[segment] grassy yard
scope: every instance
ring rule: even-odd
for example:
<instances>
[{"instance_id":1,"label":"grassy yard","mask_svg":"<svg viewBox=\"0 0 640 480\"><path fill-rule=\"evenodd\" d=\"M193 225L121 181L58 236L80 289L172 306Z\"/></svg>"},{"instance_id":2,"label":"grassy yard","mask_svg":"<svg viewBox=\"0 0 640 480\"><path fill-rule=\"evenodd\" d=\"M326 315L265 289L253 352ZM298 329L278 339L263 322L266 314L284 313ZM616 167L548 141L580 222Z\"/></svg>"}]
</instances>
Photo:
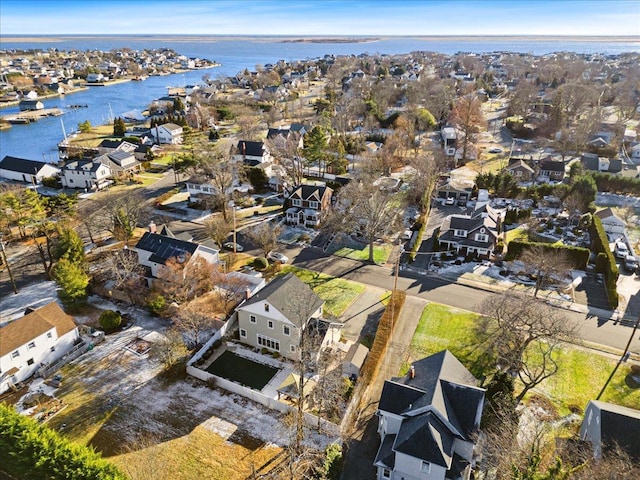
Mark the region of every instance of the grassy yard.
<instances>
[{"instance_id":1,"label":"grassy yard","mask_svg":"<svg viewBox=\"0 0 640 480\"><path fill-rule=\"evenodd\" d=\"M419 359L445 349L450 350L478 379L490 372L492 360L483 356L481 351L477 346L477 340L472 329L478 314L452 309L443 305L431 303L425 307L411 343L411 354L413 359ZM589 351L568 345L560 351L559 358L560 369L556 375L548 379L531 392L547 396L553 403L561 415L568 415L570 406L578 406L583 409L589 400L595 398L615 366L617 360ZM631 370L629 365L623 364L618 370L601 399L601 400L637 409L640 408L640 389L631 389L625 382ZM401 374L407 373L408 365L404 365Z\"/></svg>"},{"instance_id":2,"label":"grassy yard","mask_svg":"<svg viewBox=\"0 0 640 480\"><path fill-rule=\"evenodd\" d=\"M512 230L508 230L505 234L505 241L508 245L508 243L514 240L528 240L528 236L527 231L522 227L518 227Z\"/></svg>"},{"instance_id":3,"label":"grassy yard","mask_svg":"<svg viewBox=\"0 0 640 480\"><path fill-rule=\"evenodd\" d=\"M338 316L342 314L348 307L365 289L364 285L354 282L333 277L313 271L290 266L284 266L281 271L282 274L293 273L301 280L312 288L317 295L326 302L324 309L327 314Z\"/></svg>"},{"instance_id":4,"label":"grassy yard","mask_svg":"<svg viewBox=\"0 0 640 480\"><path fill-rule=\"evenodd\" d=\"M369 257L369 245L358 242L354 240L350 237L345 235L338 235L328 250L329 254L361 261L367 261ZM374 244L373 254L375 263L380 264L386 262L392 250L392 246L387 244Z\"/></svg>"}]
</instances>

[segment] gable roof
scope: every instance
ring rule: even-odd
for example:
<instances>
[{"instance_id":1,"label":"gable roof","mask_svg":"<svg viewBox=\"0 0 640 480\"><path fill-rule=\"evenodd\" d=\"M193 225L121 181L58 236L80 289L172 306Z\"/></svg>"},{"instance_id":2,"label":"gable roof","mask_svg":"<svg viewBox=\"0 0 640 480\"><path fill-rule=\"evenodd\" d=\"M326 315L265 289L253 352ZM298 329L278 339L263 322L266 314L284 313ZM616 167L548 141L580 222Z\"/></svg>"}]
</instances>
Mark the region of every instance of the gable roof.
<instances>
[{"instance_id":1,"label":"gable roof","mask_svg":"<svg viewBox=\"0 0 640 480\"><path fill-rule=\"evenodd\" d=\"M294 188L289 198L298 198L304 200L309 200L316 201L320 202L324 196L328 192L334 192L331 188L324 186L320 186L304 184L294 187Z\"/></svg>"},{"instance_id":2,"label":"gable roof","mask_svg":"<svg viewBox=\"0 0 640 480\"><path fill-rule=\"evenodd\" d=\"M37 337L55 328L58 338L62 336L76 328L73 318L66 314L58 304L54 301L29 313L22 317L0 328L0 335L3 339L0 343L0 357L6 355Z\"/></svg>"},{"instance_id":3,"label":"gable roof","mask_svg":"<svg viewBox=\"0 0 640 480\"><path fill-rule=\"evenodd\" d=\"M277 277L245 302L242 306L246 306L261 302L268 302L294 324L301 328L306 323L310 315L320 308L325 303L311 289L310 287L298 279L296 275L290 273L286 275ZM303 300L307 305L300 304Z\"/></svg>"},{"instance_id":4,"label":"gable roof","mask_svg":"<svg viewBox=\"0 0 640 480\"><path fill-rule=\"evenodd\" d=\"M600 411L600 440L605 447L616 443L629 454L640 459L640 410L637 410L601 401L592 400L588 402ZM590 408L588 404L586 411Z\"/></svg>"},{"instance_id":5,"label":"gable roof","mask_svg":"<svg viewBox=\"0 0 640 480\"><path fill-rule=\"evenodd\" d=\"M611 207L607 207L607 208L597 211L593 214L603 220L611 218L617 221L615 222L623 225L626 223L614 213Z\"/></svg>"},{"instance_id":6,"label":"gable roof","mask_svg":"<svg viewBox=\"0 0 640 480\"><path fill-rule=\"evenodd\" d=\"M158 126L168 131L172 133L172 134L179 130L182 130L182 127L176 124L172 123L168 123L164 124Z\"/></svg>"},{"instance_id":7,"label":"gable roof","mask_svg":"<svg viewBox=\"0 0 640 480\"><path fill-rule=\"evenodd\" d=\"M0 169L21 173L30 174L37 174L47 163L45 162L20 158L11 156L5 156L0 162Z\"/></svg>"},{"instance_id":8,"label":"gable roof","mask_svg":"<svg viewBox=\"0 0 640 480\"><path fill-rule=\"evenodd\" d=\"M564 162L560 161L548 160L543 160L540 164L540 171L546 171L565 172L565 167Z\"/></svg>"},{"instance_id":9,"label":"gable roof","mask_svg":"<svg viewBox=\"0 0 640 480\"><path fill-rule=\"evenodd\" d=\"M524 170L530 173L534 173L534 169L529 166L526 162L521 159L515 159L514 161L509 164L506 168L506 170L510 171L519 169Z\"/></svg>"},{"instance_id":10,"label":"gable roof","mask_svg":"<svg viewBox=\"0 0 640 480\"><path fill-rule=\"evenodd\" d=\"M153 253L148 259L155 263L164 264L172 257L178 258L182 255L188 255L193 256L199 245L195 243L185 241L155 233L146 232L137 243L135 248Z\"/></svg>"},{"instance_id":11,"label":"gable roof","mask_svg":"<svg viewBox=\"0 0 640 480\"><path fill-rule=\"evenodd\" d=\"M263 142L250 141L240 140L237 145L237 150L238 154L243 155L263 157L266 149Z\"/></svg>"},{"instance_id":12,"label":"gable roof","mask_svg":"<svg viewBox=\"0 0 640 480\"><path fill-rule=\"evenodd\" d=\"M465 367L447 349L413 363L414 375L393 378L384 384L379 404L379 410L404 417L393 444L393 451L402 453L449 468L452 466L454 438L470 441L472 433L476 431L479 426L480 415L484 404L484 390L475 386L477 381Z\"/></svg>"}]
</instances>

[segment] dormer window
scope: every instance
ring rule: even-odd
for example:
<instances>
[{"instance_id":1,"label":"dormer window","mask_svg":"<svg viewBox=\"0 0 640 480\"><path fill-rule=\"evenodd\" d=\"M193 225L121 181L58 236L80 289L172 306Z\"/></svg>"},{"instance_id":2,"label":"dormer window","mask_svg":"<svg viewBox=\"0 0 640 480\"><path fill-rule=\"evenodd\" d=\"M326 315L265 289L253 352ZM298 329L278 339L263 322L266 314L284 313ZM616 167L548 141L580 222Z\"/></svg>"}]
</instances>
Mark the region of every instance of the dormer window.
<instances>
[{"instance_id":1,"label":"dormer window","mask_svg":"<svg viewBox=\"0 0 640 480\"><path fill-rule=\"evenodd\" d=\"M455 229L454 232L454 236L459 237L466 237L467 232L465 230L459 229Z\"/></svg>"},{"instance_id":2,"label":"dormer window","mask_svg":"<svg viewBox=\"0 0 640 480\"><path fill-rule=\"evenodd\" d=\"M299 199L292 199L292 205L296 207L302 207L302 201Z\"/></svg>"}]
</instances>

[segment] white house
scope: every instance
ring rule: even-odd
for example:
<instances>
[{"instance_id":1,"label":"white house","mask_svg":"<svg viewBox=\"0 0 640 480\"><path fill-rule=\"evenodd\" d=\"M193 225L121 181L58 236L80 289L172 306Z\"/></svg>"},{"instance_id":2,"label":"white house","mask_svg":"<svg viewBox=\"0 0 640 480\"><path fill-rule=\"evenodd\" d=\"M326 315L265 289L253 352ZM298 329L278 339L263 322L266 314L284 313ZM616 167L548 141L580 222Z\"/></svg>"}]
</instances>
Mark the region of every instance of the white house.
<instances>
[{"instance_id":1,"label":"white house","mask_svg":"<svg viewBox=\"0 0 640 480\"><path fill-rule=\"evenodd\" d=\"M25 159L9 156L5 156L0 162L0 178L19 181L34 184L40 184L43 178L53 177L60 173L60 169L49 163L38 161Z\"/></svg>"},{"instance_id":2,"label":"white house","mask_svg":"<svg viewBox=\"0 0 640 480\"><path fill-rule=\"evenodd\" d=\"M138 255L138 263L143 266L147 267L149 271L147 276L149 285L152 281L152 278L157 278L162 275L162 270L169 259L174 258L181 263L185 261L192 262L197 258L202 258L211 265L215 265L219 263L219 251L193 242L181 240L177 238L160 234L151 231L145 233L140 239L134 248Z\"/></svg>"},{"instance_id":3,"label":"white house","mask_svg":"<svg viewBox=\"0 0 640 480\"><path fill-rule=\"evenodd\" d=\"M284 357L291 359L297 359L303 330L311 328L311 319L320 319L324 302L305 284L293 274L287 274L276 278L237 308L240 341L251 346L279 353Z\"/></svg>"},{"instance_id":4,"label":"white house","mask_svg":"<svg viewBox=\"0 0 640 480\"><path fill-rule=\"evenodd\" d=\"M407 479L418 480L468 480L473 462L474 438L479 428L484 402L485 390L477 387L477 380L449 351L445 350L413 363L407 375L385 381L381 395L377 414L379 418L378 431L382 440L374 462L378 480L388 479L393 480Z\"/></svg>"},{"instance_id":5,"label":"white house","mask_svg":"<svg viewBox=\"0 0 640 480\"><path fill-rule=\"evenodd\" d=\"M595 212L595 215L600 218L604 230L608 233L612 233L621 234L625 233L626 223L616 215L611 208L606 208Z\"/></svg>"},{"instance_id":6,"label":"white house","mask_svg":"<svg viewBox=\"0 0 640 480\"><path fill-rule=\"evenodd\" d=\"M241 140L234 149L233 154L233 159L238 162L241 162L246 165L253 166L258 166L264 164L270 163L274 160L269 150L264 142L247 141Z\"/></svg>"},{"instance_id":7,"label":"white house","mask_svg":"<svg viewBox=\"0 0 640 480\"><path fill-rule=\"evenodd\" d=\"M82 160L66 163L60 173L63 187L70 188L77 188L91 190L99 190L113 183L111 179L112 176L110 168L106 165L97 162Z\"/></svg>"},{"instance_id":8,"label":"white house","mask_svg":"<svg viewBox=\"0 0 640 480\"><path fill-rule=\"evenodd\" d=\"M183 129L181 126L171 123L166 123L168 124L159 125L151 129L151 134L155 139L157 143L162 144L181 144L183 140Z\"/></svg>"},{"instance_id":9,"label":"white house","mask_svg":"<svg viewBox=\"0 0 640 480\"><path fill-rule=\"evenodd\" d=\"M67 353L76 343L80 337L77 327L72 317L66 314L55 301L34 310L28 309L24 316L5 325L0 328L0 394L18 383L28 379L40 366L52 363Z\"/></svg>"}]
</instances>

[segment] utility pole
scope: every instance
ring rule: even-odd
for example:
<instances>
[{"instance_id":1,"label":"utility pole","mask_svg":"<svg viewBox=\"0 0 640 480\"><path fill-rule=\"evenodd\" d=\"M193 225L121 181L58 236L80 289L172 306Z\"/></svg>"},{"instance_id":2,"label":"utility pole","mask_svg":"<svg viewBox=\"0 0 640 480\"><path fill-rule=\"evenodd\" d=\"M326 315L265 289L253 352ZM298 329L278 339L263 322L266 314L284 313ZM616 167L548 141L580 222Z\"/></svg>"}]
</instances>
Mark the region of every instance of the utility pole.
<instances>
[{"instance_id":1,"label":"utility pole","mask_svg":"<svg viewBox=\"0 0 640 480\"><path fill-rule=\"evenodd\" d=\"M595 400L599 400L610 382L617 371L617 370L622 362L627 360L629 356L629 349L632 341L634 337L640 323L640 314L636 321L624 351L611 374L608 378Z\"/></svg>"},{"instance_id":2,"label":"utility pole","mask_svg":"<svg viewBox=\"0 0 640 480\"><path fill-rule=\"evenodd\" d=\"M2 253L3 261L7 268L11 283L13 288L14 294L18 294L18 292L16 284L9 264L5 249L5 247L3 239L3 235L0 231L0 249Z\"/></svg>"}]
</instances>

